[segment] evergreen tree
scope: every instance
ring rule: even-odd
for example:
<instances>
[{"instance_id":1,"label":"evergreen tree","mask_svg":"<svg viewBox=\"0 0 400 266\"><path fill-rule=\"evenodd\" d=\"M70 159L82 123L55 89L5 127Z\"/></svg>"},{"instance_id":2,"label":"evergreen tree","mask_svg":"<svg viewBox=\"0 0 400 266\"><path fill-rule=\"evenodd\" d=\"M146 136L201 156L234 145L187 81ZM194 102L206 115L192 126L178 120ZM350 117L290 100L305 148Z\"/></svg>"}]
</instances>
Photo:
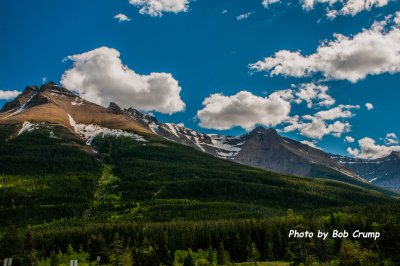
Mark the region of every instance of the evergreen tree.
<instances>
[{"instance_id":1,"label":"evergreen tree","mask_svg":"<svg viewBox=\"0 0 400 266\"><path fill-rule=\"evenodd\" d=\"M218 246L217 251L217 264L220 265L224 265L228 262L225 249L224 248L223 242L221 241Z\"/></svg>"},{"instance_id":2,"label":"evergreen tree","mask_svg":"<svg viewBox=\"0 0 400 266\"><path fill-rule=\"evenodd\" d=\"M184 266L195 266L195 263L191 252L190 250L185 258L183 265Z\"/></svg>"},{"instance_id":3,"label":"evergreen tree","mask_svg":"<svg viewBox=\"0 0 400 266\"><path fill-rule=\"evenodd\" d=\"M207 259L210 264L210 265L214 265L215 261L216 261L215 257L215 253L213 248L211 246L208 248L207 255Z\"/></svg>"},{"instance_id":4,"label":"evergreen tree","mask_svg":"<svg viewBox=\"0 0 400 266\"><path fill-rule=\"evenodd\" d=\"M160 237L158 247L159 245L158 252L157 252L161 263L168 266L172 264L170 250L169 252L168 243L168 236L166 232L164 231L161 235Z\"/></svg>"},{"instance_id":5,"label":"evergreen tree","mask_svg":"<svg viewBox=\"0 0 400 266\"><path fill-rule=\"evenodd\" d=\"M25 234L24 253L22 260L24 265L31 265L37 261L37 252L35 249L33 239L32 232L30 228L29 227Z\"/></svg>"},{"instance_id":6,"label":"evergreen tree","mask_svg":"<svg viewBox=\"0 0 400 266\"><path fill-rule=\"evenodd\" d=\"M55 252L56 251L52 251L50 254L50 266L58 266L59 264L58 257Z\"/></svg>"},{"instance_id":7,"label":"evergreen tree","mask_svg":"<svg viewBox=\"0 0 400 266\"><path fill-rule=\"evenodd\" d=\"M126 249L125 249L124 253L123 253L121 258L122 266L132 266L134 263L132 251L128 248Z\"/></svg>"},{"instance_id":8,"label":"evergreen tree","mask_svg":"<svg viewBox=\"0 0 400 266\"><path fill-rule=\"evenodd\" d=\"M341 247L338 256L340 266L361 266L360 259L362 253L357 243L352 243L351 241L347 240L342 240L341 245Z\"/></svg>"},{"instance_id":9,"label":"evergreen tree","mask_svg":"<svg viewBox=\"0 0 400 266\"><path fill-rule=\"evenodd\" d=\"M159 258L158 258L155 250L148 239L145 237L140 247L141 248L137 248L135 253L134 260L134 264L138 266L150 266L159 265L160 263Z\"/></svg>"},{"instance_id":10,"label":"evergreen tree","mask_svg":"<svg viewBox=\"0 0 400 266\"><path fill-rule=\"evenodd\" d=\"M121 260L121 258L124 252L123 247L123 243L118 233L115 233L112 244L111 243L111 248L113 256L113 263L111 263L115 266L119 266L122 265Z\"/></svg>"},{"instance_id":11,"label":"evergreen tree","mask_svg":"<svg viewBox=\"0 0 400 266\"><path fill-rule=\"evenodd\" d=\"M253 262L259 261L261 256L254 242L253 244L252 242L249 253L250 254L250 258L249 260Z\"/></svg>"},{"instance_id":12,"label":"evergreen tree","mask_svg":"<svg viewBox=\"0 0 400 266\"><path fill-rule=\"evenodd\" d=\"M5 230L1 239L0 246L0 258L13 258L13 266L23 266L24 264L25 250L23 237L21 231L17 230L15 226L11 226Z\"/></svg>"},{"instance_id":13,"label":"evergreen tree","mask_svg":"<svg viewBox=\"0 0 400 266\"><path fill-rule=\"evenodd\" d=\"M89 237L88 242L88 251L89 255L88 260L91 261L96 261L98 255L99 257L100 255L102 263L108 263L109 261L109 254L105 241L103 234L99 233L100 234L94 235L94 234Z\"/></svg>"}]
</instances>

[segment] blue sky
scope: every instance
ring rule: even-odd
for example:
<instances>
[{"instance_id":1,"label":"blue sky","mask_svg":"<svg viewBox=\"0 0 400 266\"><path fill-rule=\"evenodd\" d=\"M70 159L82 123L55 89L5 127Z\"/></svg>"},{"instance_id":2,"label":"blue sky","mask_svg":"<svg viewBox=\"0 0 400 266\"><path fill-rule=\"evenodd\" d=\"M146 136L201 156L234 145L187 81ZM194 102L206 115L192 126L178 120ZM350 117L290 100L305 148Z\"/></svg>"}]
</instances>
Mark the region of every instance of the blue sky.
<instances>
[{"instance_id":1,"label":"blue sky","mask_svg":"<svg viewBox=\"0 0 400 266\"><path fill-rule=\"evenodd\" d=\"M202 105L203 100L216 92L230 97L244 90L257 97L269 97L271 93L291 88L296 91L302 83L311 83L329 87L329 95L336 101L332 106L307 108L306 103L291 103L290 117L297 115L310 115L342 105L359 105L359 108L351 109L352 117L342 118L326 121L327 125L336 121L351 124L351 132L342 132L340 137L327 134L320 139L306 136L299 130L281 133L286 136L300 140L314 141L316 145L329 152L347 154L347 147L362 149L357 141L367 137L376 141L376 145L386 146L395 145L396 137L391 144L383 139L389 133L400 135L399 101L400 97L399 81L400 76L397 70L392 73L385 71L376 75L369 75L354 82L333 77L325 77L323 71L316 70L313 74L294 77L290 74L270 76L272 69L253 71L248 66L267 57L273 58L275 53L282 50L300 51L303 56L314 54L323 40L334 40L333 34L338 33L352 37L371 27L373 22L387 20L386 16L394 14L400 7L399 1L393 1L384 6L362 11L354 15L339 15L333 19L326 18L327 8L340 10L340 4L330 7L324 4L316 4L312 10L305 10L298 1L282 1L265 8L260 0L199 0L189 2L185 12L163 12L161 17L138 13L141 6L130 4L128 0L79 0L40 0L0 1L0 26L2 59L0 63L0 91L21 90L27 85L40 85L42 76L59 83L63 73L74 66L74 60L62 61L65 57L84 53L105 46L119 51L121 61L136 73L142 75L158 72L170 73L181 88L180 97L186 106L184 111L167 114L153 111L156 117L165 122L183 123L187 127L208 133L239 134L247 130L239 125L223 130L201 127L199 118L195 119L197 112L206 107ZM129 17L131 21L119 22L113 17L121 13ZM248 19L238 20L238 15L252 12ZM355 138L355 143L344 143L346 135ZM282 130L288 124L278 123L272 127ZM375 107L370 111L364 106L368 102ZM1 106L5 100L0 100Z\"/></svg>"}]
</instances>

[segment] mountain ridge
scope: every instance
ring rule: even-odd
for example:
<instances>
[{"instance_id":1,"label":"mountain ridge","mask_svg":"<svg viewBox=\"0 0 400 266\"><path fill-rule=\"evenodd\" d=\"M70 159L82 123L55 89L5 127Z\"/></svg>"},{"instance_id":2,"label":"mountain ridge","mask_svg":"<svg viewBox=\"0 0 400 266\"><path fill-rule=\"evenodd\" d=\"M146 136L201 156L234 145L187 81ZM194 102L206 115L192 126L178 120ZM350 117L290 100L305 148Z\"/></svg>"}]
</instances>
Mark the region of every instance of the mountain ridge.
<instances>
[{"instance_id":1,"label":"mountain ridge","mask_svg":"<svg viewBox=\"0 0 400 266\"><path fill-rule=\"evenodd\" d=\"M39 87L35 86L29 86L12 101L5 104L0 111L0 124L17 125L17 129L11 137L18 135L25 130L32 130L43 127L42 123L48 123L54 126L59 126L78 139L84 140L88 145L98 134L128 136L144 142L147 137L159 137L191 147L219 158L230 160L245 165L261 168L279 173L303 176L332 178L350 183L369 182L375 182L366 173L348 162L356 159L329 154L321 150L291 139L280 136L275 129L259 126L247 133L237 136L227 136L216 134L206 134L171 123L162 123L152 116L141 112L133 108L123 109L113 102L106 108L85 100L53 82L50 82ZM50 131L50 137L57 137L57 132ZM397 158L399 153L393 153Z\"/></svg>"}]
</instances>

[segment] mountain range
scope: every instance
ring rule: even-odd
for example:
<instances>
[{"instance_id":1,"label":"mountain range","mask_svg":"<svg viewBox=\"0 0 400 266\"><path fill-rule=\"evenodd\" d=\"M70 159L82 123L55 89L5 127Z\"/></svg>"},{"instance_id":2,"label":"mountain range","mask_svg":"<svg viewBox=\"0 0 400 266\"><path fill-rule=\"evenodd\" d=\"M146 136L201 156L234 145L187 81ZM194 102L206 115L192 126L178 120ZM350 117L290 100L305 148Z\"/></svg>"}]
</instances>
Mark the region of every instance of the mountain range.
<instances>
[{"instance_id":1,"label":"mountain range","mask_svg":"<svg viewBox=\"0 0 400 266\"><path fill-rule=\"evenodd\" d=\"M143 142L148 137L160 137L181 144L186 145L219 158L225 159L241 164L269 170L279 173L292 175L333 179L359 185L366 186L370 183L379 185L394 190L400 189L400 153L395 152L384 158L373 160L358 159L329 154L321 150L288 138L280 136L276 130L270 128L258 127L245 134L237 136L227 136L215 134L205 134L176 124L159 122L155 117L143 113L132 108L122 110L116 103L112 103L106 108L85 100L53 82L38 87L29 86L17 97L12 101L5 104L0 112L0 126L7 126L6 138L11 139L25 132L46 128L49 132L49 138L68 138L83 141L87 144L83 149L87 150L93 153L97 152L90 144L96 136L127 136Z\"/></svg>"}]
</instances>

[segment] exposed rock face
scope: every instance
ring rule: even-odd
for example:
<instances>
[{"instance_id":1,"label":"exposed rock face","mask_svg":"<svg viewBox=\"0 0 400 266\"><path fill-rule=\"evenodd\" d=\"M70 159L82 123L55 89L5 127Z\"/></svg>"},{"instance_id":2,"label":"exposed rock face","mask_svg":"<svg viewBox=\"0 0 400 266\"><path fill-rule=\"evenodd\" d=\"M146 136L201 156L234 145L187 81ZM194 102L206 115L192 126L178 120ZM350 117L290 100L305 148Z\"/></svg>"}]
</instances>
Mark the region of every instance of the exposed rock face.
<instances>
[{"instance_id":1,"label":"exposed rock face","mask_svg":"<svg viewBox=\"0 0 400 266\"><path fill-rule=\"evenodd\" d=\"M118 130L130 133L135 133L142 136L155 135L150 131L131 120L115 103L111 103L108 109L85 100L76 95L72 92L60 86L53 82L50 82L39 87L33 86L28 87L18 96L13 101L6 103L0 112L0 124L12 125L16 125L16 128L22 128L24 123L29 122L33 124L40 124L45 126L61 127L77 137L80 138L82 134L77 134L76 130L76 126L89 128L97 134L101 129L105 132L119 132Z\"/></svg>"},{"instance_id":2,"label":"exposed rock face","mask_svg":"<svg viewBox=\"0 0 400 266\"><path fill-rule=\"evenodd\" d=\"M311 163L305 158L297 155L284 146L288 145L286 140L280 137L274 129L268 129L261 127L259 127L248 134L245 142L242 146L241 150L234 159L234 161L244 164L272 170L278 172L283 173L294 174L302 176L306 176L311 170Z\"/></svg>"},{"instance_id":3,"label":"exposed rock face","mask_svg":"<svg viewBox=\"0 0 400 266\"><path fill-rule=\"evenodd\" d=\"M378 185L394 190L400 191L400 152L392 152L389 156L382 158L371 160L350 158L342 156L338 156L332 155L332 157L339 163L351 169L360 176L366 180L374 184Z\"/></svg>"},{"instance_id":4,"label":"exposed rock face","mask_svg":"<svg viewBox=\"0 0 400 266\"><path fill-rule=\"evenodd\" d=\"M27 86L21 94L16 97L13 101L5 103L0 112L5 112L9 111L13 109L18 109L30 99L32 98L35 93L39 90L39 87L33 86Z\"/></svg>"},{"instance_id":5,"label":"exposed rock face","mask_svg":"<svg viewBox=\"0 0 400 266\"><path fill-rule=\"evenodd\" d=\"M110 102L108 109L112 112L110 113L117 114L124 114L123 110L115 103L114 102Z\"/></svg>"},{"instance_id":6,"label":"exposed rock face","mask_svg":"<svg viewBox=\"0 0 400 266\"><path fill-rule=\"evenodd\" d=\"M238 136L225 136L213 134L206 134L170 123L160 123L153 117L145 115L134 109L124 110L128 116L141 125L146 126L156 134L172 141L193 147L220 158L232 160L239 163L266 169L281 173L303 176L313 176L326 177L330 174L324 173L326 167L337 174L359 179L358 176L345 166L339 164L330 157L330 155L322 151L296 141L282 137L273 129L269 129L262 127L258 127L249 133ZM316 166L322 166L322 171L315 172Z\"/></svg>"}]
</instances>

